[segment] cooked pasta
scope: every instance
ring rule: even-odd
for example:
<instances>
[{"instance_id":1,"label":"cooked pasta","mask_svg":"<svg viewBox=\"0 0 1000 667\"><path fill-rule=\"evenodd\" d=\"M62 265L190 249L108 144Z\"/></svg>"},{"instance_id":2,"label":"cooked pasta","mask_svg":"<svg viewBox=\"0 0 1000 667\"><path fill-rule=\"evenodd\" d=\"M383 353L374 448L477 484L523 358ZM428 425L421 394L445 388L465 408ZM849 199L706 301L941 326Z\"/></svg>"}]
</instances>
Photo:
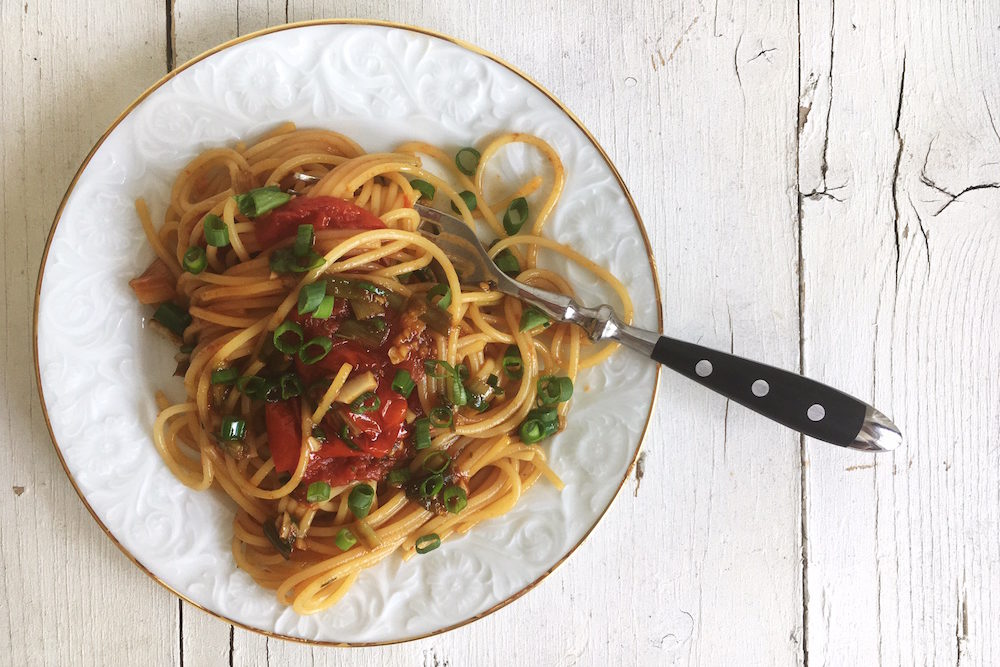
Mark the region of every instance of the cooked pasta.
<instances>
[{"instance_id":1,"label":"cooked pasta","mask_svg":"<svg viewBox=\"0 0 1000 667\"><path fill-rule=\"evenodd\" d=\"M178 374L183 376L186 401L174 404L158 393L159 414L153 426L154 444L171 472L192 489L220 488L237 506L231 547L237 565L301 615L324 610L343 596L362 571L398 550L406 560L511 509L541 476L561 489L560 477L548 466L540 443L563 427L578 371L606 359L614 347L593 348L577 327L551 322L541 313L497 292L463 284L450 258L419 233L415 201L451 207L471 226L481 224L500 240L489 251L502 269L525 283L571 295L567 280L535 263L539 248L562 253L608 283L621 300L626 320L633 310L624 286L603 268L541 234L564 185L564 169L556 152L538 137L522 134L497 135L481 152L466 147L453 156L427 143L406 143L390 153L365 153L357 143L332 131L298 129L287 123L253 144L207 150L187 165L175 182L163 223L156 227L143 200L135 205L156 260L131 284L141 302L157 306L153 319L179 344ZM488 161L512 143L525 143L547 161L546 179L536 174L497 201L487 203L484 179ZM421 166L427 157L450 172L437 175ZM529 212L526 197L541 202Z\"/></svg>"}]
</instances>

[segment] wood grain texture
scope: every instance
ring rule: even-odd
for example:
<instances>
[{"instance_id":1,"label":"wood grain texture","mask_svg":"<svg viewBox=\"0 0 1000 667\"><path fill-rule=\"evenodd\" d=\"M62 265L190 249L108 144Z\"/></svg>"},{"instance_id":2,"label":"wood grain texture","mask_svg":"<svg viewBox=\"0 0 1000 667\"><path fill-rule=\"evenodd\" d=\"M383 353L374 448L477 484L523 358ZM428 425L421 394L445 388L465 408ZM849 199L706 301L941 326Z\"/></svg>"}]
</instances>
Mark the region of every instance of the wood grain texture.
<instances>
[{"instance_id":1,"label":"wood grain texture","mask_svg":"<svg viewBox=\"0 0 1000 667\"><path fill-rule=\"evenodd\" d=\"M0 2L0 119L0 211L0 280L4 297L0 313L0 368L0 508L5 518L0 528L3 577L0 581L0 662L11 664L124 664L132 645L138 646L144 664L169 665L178 661L176 601L124 557L89 516L63 472L48 436L37 397L32 360L32 314L37 272L49 226L66 186L94 142L125 105L164 71L164 11L161 3L79 3L71 8L59 1Z\"/></svg>"},{"instance_id":2,"label":"wood grain texture","mask_svg":"<svg viewBox=\"0 0 1000 667\"><path fill-rule=\"evenodd\" d=\"M995 125L1000 79L996 73L998 7L986 4L949 7L923 1L896 8L841 0L802 11L802 116L800 190L817 194L803 196L804 332L805 370L873 401L895 417L905 435L905 448L870 462L818 445L807 445L808 656L815 663L853 664L877 659L886 664L996 664L1000 658L993 591L998 590L997 377L998 364L991 324L998 314L995 222L1000 142ZM842 353L848 340L856 353Z\"/></svg>"},{"instance_id":3,"label":"wood grain texture","mask_svg":"<svg viewBox=\"0 0 1000 667\"><path fill-rule=\"evenodd\" d=\"M847 0L812 3L718 0L660 6L636 1L418 3L275 0L58 3L0 2L0 132L2 329L0 395L0 502L10 519L1 525L0 653L19 663L78 665L481 665L499 662L547 665L782 664L997 664L1000 660L995 590L1000 590L1000 360L991 325L1000 315L996 212L1000 197L999 7L994 3L875 3ZM876 403L904 428L905 448L878 459L806 441L678 377L666 376L640 471L578 553L527 596L482 621L435 638L389 647L353 650L314 648L242 631L177 601L120 555L74 496L47 438L28 356L35 277L49 223L64 188L92 143L130 100L170 68L231 37L287 21L340 16L389 19L438 30L477 44L521 68L560 98L589 127L619 167L643 214L659 265L668 333L805 373Z\"/></svg>"}]
</instances>

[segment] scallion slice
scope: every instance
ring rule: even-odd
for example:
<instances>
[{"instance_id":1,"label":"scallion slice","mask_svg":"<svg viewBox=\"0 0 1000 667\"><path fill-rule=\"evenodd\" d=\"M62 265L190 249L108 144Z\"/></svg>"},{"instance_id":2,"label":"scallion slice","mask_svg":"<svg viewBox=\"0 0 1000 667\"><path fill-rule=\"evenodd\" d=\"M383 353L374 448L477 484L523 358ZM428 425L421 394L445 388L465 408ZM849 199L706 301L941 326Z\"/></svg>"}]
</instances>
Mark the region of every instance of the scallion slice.
<instances>
[{"instance_id":1,"label":"scallion slice","mask_svg":"<svg viewBox=\"0 0 1000 667\"><path fill-rule=\"evenodd\" d=\"M282 191L276 184L268 187L255 188L244 194L235 195L234 198L241 213L248 218L254 218L262 215L286 203L291 199L291 195Z\"/></svg>"},{"instance_id":2,"label":"scallion slice","mask_svg":"<svg viewBox=\"0 0 1000 667\"><path fill-rule=\"evenodd\" d=\"M295 241L293 247L293 252L296 257L306 257L312 249L314 241L314 229L312 225L308 224L298 225Z\"/></svg>"},{"instance_id":3,"label":"scallion slice","mask_svg":"<svg viewBox=\"0 0 1000 667\"><path fill-rule=\"evenodd\" d=\"M312 365L323 359L329 353L332 348L333 344L332 340L323 336L319 336L311 339L302 344L298 352L299 359L306 365Z\"/></svg>"},{"instance_id":4,"label":"scallion slice","mask_svg":"<svg viewBox=\"0 0 1000 667\"><path fill-rule=\"evenodd\" d=\"M569 377L550 376L540 377L537 382L537 392L538 398L542 405L553 405L567 401L572 397L573 391L573 384Z\"/></svg>"},{"instance_id":5,"label":"scallion slice","mask_svg":"<svg viewBox=\"0 0 1000 667\"><path fill-rule=\"evenodd\" d=\"M519 428L519 436L524 444L533 444L555 433L559 427L558 414L555 408L539 408L529 412Z\"/></svg>"},{"instance_id":6,"label":"scallion slice","mask_svg":"<svg viewBox=\"0 0 1000 667\"><path fill-rule=\"evenodd\" d=\"M236 386L239 391L252 400L261 400L265 397L267 390L267 379L254 375L252 376L243 376L237 379Z\"/></svg>"},{"instance_id":7,"label":"scallion slice","mask_svg":"<svg viewBox=\"0 0 1000 667\"><path fill-rule=\"evenodd\" d=\"M203 220L203 230L207 244L216 247L227 247L230 243L228 227L220 217L214 214L207 214Z\"/></svg>"},{"instance_id":8,"label":"scallion slice","mask_svg":"<svg viewBox=\"0 0 1000 667\"><path fill-rule=\"evenodd\" d=\"M362 519L368 515L374 498L374 489L370 486L366 484L358 484L352 490L348 498L348 507L357 519Z\"/></svg>"},{"instance_id":9,"label":"scallion slice","mask_svg":"<svg viewBox=\"0 0 1000 667\"><path fill-rule=\"evenodd\" d=\"M301 326L295 322L290 320L284 322L275 329L272 338L274 347L285 354L293 355L297 353L301 347L304 337L304 332Z\"/></svg>"},{"instance_id":10,"label":"scallion slice","mask_svg":"<svg viewBox=\"0 0 1000 667\"><path fill-rule=\"evenodd\" d=\"M326 282L321 280L316 282L305 285L299 291L297 304L298 308L298 313L301 315L314 312L321 304L326 295Z\"/></svg>"},{"instance_id":11,"label":"scallion slice","mask_svg":"<svg viewBox=\"0 0 1000 667\"><path fill-rule=\"evenodd\" d=\"M349 529L343 527L337 534L334 541L337 547L342 551L347 551L357 543L357 539Z\"/></svg>"},{"instance_id":12,"label":"scallion slice","mask_svg":"<svg viewBox=\"0 0 1000 667\"><path fill-rule=\"evenodd\" d=\"M523 374L523 363L519 348L515 345L510 345L507 348L501 361L501 366L505 374L512 379L520 379Z\"/></svg>"},{"instance_id":13,"label":"scallion slice","mask_svg":"<svg viewBox=\"0 0 1000 667\"><path fill-rule=\"evenodd\" d=\"M426 296L428 303L434 304L443 309L447 309L451 303L452 297L450 287L446 284L439 284L434 286L428 291ZM440 297L435 301L434 297Z\"/></svg>"},{"instance_id":14,"label":"scallion slice","mask_svg":"<svg viewBox=\"0 0 1000 667\"><path fill-rule=\"evenodd\" d=\"M422 481L418 488L419 493L422 498L435 498L444 486L444 481L442 475L438 474L432 474Z\"/></svg>"},{"instance_id":15,"label":"scallion slice","mask_svg":"<svg viewBox=\"0 0 1000 667\"><path fill-rule=\"evenodd\" d=\"M494 258L494 262L501 271L506 274L511 276L515 276L520 273L520 265L517 258L510 249L504 249Z\"/></svg>"},{"instance_id":16,"label":"scallion slice","mask_svg":"<svg viewBox=\"0 0 1000 667\"><path fill-rule=\"evenodd\" d=\"M286 373L279 378L279 383L281 398L285 400L299 396L303 393L304 389L301 379L294 373Z\"/></svg>"},{"instance_id":17,"label":"scallion slice","mask_svg":"<svg viewBox=\"0 0 1000 667\"><path fill-rule=\"evenodd\" d=\"M474 175L478 167L481 156L480 152L474 148L470 147L462 147L456 154L455 163L460 172L468 176Z\"/></svg>"},{"instance_id":18,"label":"scallion slice","mask_svg":"<svg viewBox=\"0 0 1000 667\"><path fill-rule=\"evenodd\" d=\"M224 441L240 441L244 439L246 431L246 423L243 419L230 415L222 417L220 432L220 438Z\"/></svg>"},{"instance_id":19,"label":"scallion slice","mask_svg":"<svg viewBox=\"0 0 1000 667\"><path fill-rule=\"evenodd\" d=\"M191 324L192 319L189 313L172 302L164 302L158 306L154 313L153 318L162 325L172 332L179 336L183 336L184 330Z\"/></svg>"},{"instance_id":20,"label":"scallion slice","mask_svg":"<svg viewBox=\"0 0 1000 667\"><path fill-rule=\"evenodd\" d=\"M467 190L459 193L460 198L461 198L470 212L474 211L477 206L477 200L475 194ZM451 205L452 210L457 213L462 213L453 201Z\"/></svg>"},{"instance_id":21,"label":"scallion slice","mask_svg":"<svg viewBox=\"0 0 1000 667\"><path fill-rule=\"evenodd\" d=\"M232 367L219 369L212 372L211 379L211 385L231 385L236 381L239 375L237 369Z\"/></svg>"},{"instance_id":22,"label":"scallion slice","mask_svg":"<svg viewBox=\"0 0 1000 667\"><path fill-rule=\"evenodd\" d=\"M182 264L185 271L194 274L199 274L207 267L207 257L205 249L200 246L190 246L183 256Z\"/></svg>"},{"instance_id":23,"label":"scallion slice","mask_svg":"<svg viewBox=\"0 0 1000 667\"><path fill-rule=\"evenodd\" d=\"M276 249L269 258L269 265L271 270L276 273L305 273L318 267L324 265L324 258L311 250L303 257L299 257L295 256L293 249L288 247Z\"/></svg>"},{"instance_id":24,"label":"scallion slice","mask_svg":"<svg viewBox=\"0 0 1000 667\"><path fill-rule=\"evenodd\" d=\"M528 206L525 197L518 197L511 202L503 218L503 226L508 235L514 235L518 233L528 219Z\"/></svg>"},{"instance_id":25,"label":"scallion slice","mask_svg":"<svg viewBox=\"0 0 1000 667\"><path fill-rule=\"evenodd\" d=\"M373 391L367 391L356 398L350 405L350 411L355 414L363 414L377 410L381 405L381 400Z\"/></svg>"},{"instance_id":26,"label":"scallion slice","mask_svg":"<svg viewBox=\"0 0 1000 667\"><path fill-rule=\"evenodd\" d=\"M415 385L409 372L404 369L400 369L396 373L391 385L391 389L405 398L409 397L415 387Z\"/></svg>"},{"instance_id":27,"label":"scallion slice","mask_svg":"<svg viewBox=\"0 0 1000 667\"><path fill-rule=\"evenodd\" d=\"M442 406L436 406L430 410L429 416L430 424L436 428L449 428L453 422L453 413L449 408Z\"/></svg>"},{"instance_id":28,"label":"scallion slice","mask_svg":"<svg viewBox=\"0 0 1000 667\"><path fill-rule=\"evenodd\" d=\"M439 547L441 543L440 537L435 532L418 537L415 543L415 551L419 554L425 554Z\"/></svg>"},{"instance_id":29,"label":"scallion slice","mask_svg":"<svg viewBox=\"0 0 1000 667\"><path fill-rule=\"evenodd\" d=\"M442 450L438 450L431 453L425 458L422 464L423 469L428 472L434 474L441 474L448 468L452 461L452 457L446 452Z\"/></svg>"},{"instance_id":30,"label":"scallion slice","mask_svg":"<svg viewBox=\"0 0 1000 667\"><path fill-rule=\"evenodd\" d=\"M309 503L320 503L329 500L331 493L331 487L327 482L321 481L310 483L307 489L306 498Z\"/></svg>"},{"instance_id":31,"label":"scallion slice","mask_svg":"<svg viewBox=\"0 0 1000 667\"><path fill-rule=\"evenodd\" d=\"M415 449L420 450L430 447L431 443L430 432L430 420L427 418L422 418L414 421L414 445Z\"/></svg>"},{"instance_id":32,"label":"scallion slice","mask_svg":"<svg viewBox=\"0 0 1000 667\"><path fill-rule=\"evenodd\" d=\"M332 315L335 300L333 296L329 295L324 296L318 307L314 310L311 316L317 319L329 319Z\"/></svg>"},{"instance_id":33,"label":"scallion slice","mask_svg":"<svg viewBox=\"0 0 1000 667\"><path fill-rule=\"evenodd\" d=\"M411 187L412 187L420 193L420 199L431 201L433 200L436 192L436 188L428 182L421 179L415 179L410 182Z\"/></svg>"},{"instance_id":34,"label":"scallion slice","mask_svg":"<svg viewBox=\"0 0 1000 667\"><path fill-rule=\"evenodd\" d=\"M452 485L444 489L442 497L445 507L450 513L457 514L461 512L467 505L467 494L460 486Z\"/></svg>"},{"instance_id":35,"label":"scallion slice","mask_svg":"<svg viewBox=\"0 0 1000 667\"><path fill-rule=\"evenodd\" d=\"M529 331L541 327L548 327L551 323L550 318L538 309L532 306L525 309L522 313L520 324L520 332Z\"/></svg>"}]
</instances>

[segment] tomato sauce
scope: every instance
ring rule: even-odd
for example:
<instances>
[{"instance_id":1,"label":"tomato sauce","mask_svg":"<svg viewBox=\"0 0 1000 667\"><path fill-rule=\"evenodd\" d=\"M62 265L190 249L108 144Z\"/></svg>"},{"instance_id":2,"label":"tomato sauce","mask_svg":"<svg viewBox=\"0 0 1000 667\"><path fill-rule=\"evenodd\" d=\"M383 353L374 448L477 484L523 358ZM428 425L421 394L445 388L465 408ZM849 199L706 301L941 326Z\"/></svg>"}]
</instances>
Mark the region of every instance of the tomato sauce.
<instances>
[{"instance_id":1,"label":"tomato sauce","mask_svg":"<svg viewBox=\"0 0 1000 667\"><path fill-rule=\"evenodd\" d=\"M327 355L315 364L307 365L296 359L296 370L306 387L318 382L331 380L345 362L353 366L352 373L371 371L378 385L372 392L379 398L379 406L368 412L354 413L343 404L335 403L320 424L326 439L319 451L311 452L303 476L303 483L325 481L334 486L357 480L379 480L402 460L412 457L412 427L405 420L408 409L419 416L423 414L415 389L407 400L392 389L391 385L398 369L408 371L415 384L424 376L423 361L429 357L432 347L429 335L420 327L414 327L414 322L419 320L406 311L402 313L386 308L388 335L382 346L372 349L359 342L335 337L341 322L351 317L347 300L336 299L333 314L328 320L295 316L305 333L306 340L319 335L331 338L333 346ZM292 408L286 404L295 403L294 412L298 416L298 400L294 399L269 405L266 415L269 441L278 472L292 472L297 464L301 437L298 419L293 421L283 418ZM406 343L407 357L398 364L393 364L388 357L389 348L400 343ZM345 420L349 425L349 438L341 438Z\"/></svg>"}]
</instances>

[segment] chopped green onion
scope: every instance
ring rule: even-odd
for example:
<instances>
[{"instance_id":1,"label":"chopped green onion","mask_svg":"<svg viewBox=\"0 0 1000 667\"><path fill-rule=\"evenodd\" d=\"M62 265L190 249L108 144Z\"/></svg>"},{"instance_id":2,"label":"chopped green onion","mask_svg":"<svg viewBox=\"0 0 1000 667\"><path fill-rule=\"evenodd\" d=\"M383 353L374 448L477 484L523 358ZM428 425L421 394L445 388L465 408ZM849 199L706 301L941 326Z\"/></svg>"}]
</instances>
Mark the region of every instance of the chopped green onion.
<instances>
[{"instance_id":1,"label":"chopped green onion","mask_svg":"<svg viewBox=\"0 0 1000 667\"><path fill-rule=\"evenodd\" d=\"M312 365L323 359L329 353L333 346L332 340L323 336L318 336L303 343L298 352L299 359L306 365Z\"/></svg>"},{"instance_id":2,"label":"chopped green onion","mask_svg":"<svg viewBox=\"0 0 1000 667\"><path fill-rule=\"evenodd\" d=\"M216 247L227 247L230 243L228 227L220 217L214 214L207 214L203 220L203 230L207 244Z\"/></svg>"},{"instance_id":3,"label":"chopped green onion","mask_svg":"<svg viewBox=\"0 0 1000 667\"><path fill-rule=\"evenodd\" d=\"M524 421L518 430L522 441L526 444L532 444L541 440L543 436L544 428L540 421L532 419Z\"/></svg>"},{"instance_id":4,"label":"chopped green onion","mask_svg":"<svg viewBox=\"0 0 1000 667\"><path fill-rule=\"evenodd\" d=\"M545 408L530 411L519 428L519 436L524 444L533 444L555 433L559 427L558 414L554 408Z\"/></svg>"},{"instance_id":5,"label":"chopped green onion","mask_svg":"<svg viewBox=\"0 0 1000 667\"><path fill-rule=\"evenodd\" d=\"M435 187L426 181L420 179L416 179L410 182L411 187L412 187L420 193L420 198L429 201L433 201L436 191Z\"/></svg>"},{"instance_id":6,"label":"chopped green onion","mask_svg":"<svg viewBox=\"0 0 1000 667\"><path fill-rule=\"evenodd\" d=\"M433 379L443 379L454 375L454 370L452 366L443 360L428 359L424 362L426 374Z\"/></svg>"},{"instance_id":7,"label":"chopped green onion","mask_svg":"<svg viewBox=\"0 0 1000 667\"><path fill-rule=\"evenodd\" d=\"M419 537L415 542L415 551L419 554L425 554L439 547L441 543L440 537L436 533L431 533Z\"/></svg>"},{"instance_id":8,"label":"chopped green onion","mask_svg":"<svg viewBox=\"0 0 1000 667\"><path fill-rule=\"evenodd\" d=\"M425 449L431 445L431 440L429 431L430 427L430 420L427 418L422 418L414 421L414 443L415 449L420 450Z\"/></svg>"},{"instance_id":9,"label":"chopped green onion","mask_svg":"<svg viewBox=\"0 0 1000 667\"><path fill-rule=\"evenodd\" d=\"M311 430L311 435L315 438L322 443L326 443L328 439L325 430L320 426L314 425Z\"/></svg>"},{"instance_id":10,"label":"chopped green onion","mask_svg":"<svg viewBox=\"0 0 1000 667\"><path fill-rule=\"evenodd\" d=\"M373 501L374 493L374 489L370 486L366 484L358 484L352 490L348 498L348 504L349 508L356 518L362 519L368 515Z\"/></svg>"},{"instance_id":11,"label":"chopped green onion","mask_svg":"<svg viewBox=\"0 0 1000 667\"><path fill-rule=\"evenodd\" d=\"M480 152L471 147L464 147L457 152L455 159L455 163L460 172L468 176L474 175L478 167L481 156Z\"/></svg>"},{"instance_id":12,"label":"chopped green onion","mask_svg":"<svg viewBox=\"0 0 1000 667\"><path fill-rule=\"evenodd\" d=\"M182 263L183 269L188 272L194 274L199 274L207 267L207 258L205 249L200 246L192 246L184 253Z\"/></svg>"},{"instance_id":13,"label":"chopped green onion","mask_svg":"<svg viewBox=\"0 0 1000 667\"><path fill-rule=\"evenodd\" d=\"M516 256L508 249L504 249L494 258L494 262L499 269L504 273L511 276L515 276L520 273L520 265Z\"/></svg>"},{"instance_id":14,"label":"chopped green onion","mask_svg":"<svg viewBox=\"0 0 1000 667\"><path fill-rule=\"evenodd\" d=\"M339 436L346 446L350 449L356 451L361 451L361 448L355 443L351 437L351 433L346 422L340 429Z\"/></svg>"},{"instance_id":15,"label":"chopped green onion","mask_svg":"<svg viewBox=\"0 0 1000 667\"><path fill-rule=\"evenodd\" d=\"M306 257L312 249L314 241L314 229L312 225L308 224L298 225L295 241L293 247L293 252L296 257Z\"/></svg>"},{"instance_id":16,"label":"chopped green onion","mask_svg":"<svg viewBox=\"0 0 1000 667\"><path fill-rule=\"evenodd\" d=\"M304 389L301 379L294 373L286 373L280 377L279 382L281 398L285 400L299 396L303 393Z\"/></svg>"},{"instance_id":17,"label":"chopped green onion","mask_svg":"<svg viewBox=\"0 0 1000 667\"><path fill-rule=\"evenodd\" d=\"M274 347L285 354L293 355L297 353L301 347L304 337L304 333L302 327L296 322L290 320L284 322L275 329L272 338Z\"/></svg>"},{"instance_id":18,"label":"chopped green onion","mask_svg":"<svg viewBox=\"0 0 1000 667\"><path fill-rule=\"evenodd\" d=\"M457 374L459 378L463 381L467 380L469 376L469 370L467 366L463 363L459 363L454 367Z\"/></svg>"},{"instance_id":19,"label":"chopped green onion","mask_svg":"<svg viewBox=\"0 0 1000 667\"><path fill-rule=\"evenodd\" d=\"M468 402L468 394L462 382L460 374L455 373L446 384L446 396L449 402L454 406L465 406Z\"/></svg>"},{"instance_id":20,"label":"chopped green onion","mask_svg":"<svg viewBox=\"0 0 1000 667\"><path fill-rule=\"evenodd\" d=\"M511 202L503 218L503 226L509 235L514 235L518 233L528 218L528 206L525 197L518 197Z\"/></svg>"},{"instance_id":21,"label":"chopped green onion","mask_svg":"<svg viewBox=\"0 0 1000 667\"><path fill-rule=\"evenodd\" d=\"M386 482L391 485L397 486L401 485L409 480L411 476L409 469L405 468L401 468L390 471L386 477Z\"/></svg>"},{"instance_id":22,"label":"chopped green onion","mask_svg":"<svg viewBox=\"0 0 1000 667\"><path fill-rule=\"evenodd\" d=\"M254 218L262 215L286 203L291 199L291 195L281 191L277 185L252 189L244 194L235 195L234 198L241 213L248 218Z\"/></svg>"},{"instance_id":23,"label":"chopped green onion","mask_svg":"<svg viewBox=\"0 0 1000 667\"><path fill-rule=\"evenodd\" d=\"M422 498L435 498L444 486L444 481L442 475L438 474L433 474L422 481L418 488L419 493Z\"/></svg>"},{"instance_id":24,"label":"chopped green onion","mask_svg":"<svg viewBox=\"0 0 1000 667\"><path fill-rule=\"evenodd\" d=\"M349 529L343 527L337 534L335 538L335 545L342 551L347 551L357 543L357 539Z\"/></svg>"},{"instance_id":25,"label":"chopped green onion","mask_svg":"<svg viewBox=\"0 0 1000 667\"><path fill-rule=\"evenodd\" d=\"M315 311L321 304L326 294L326 285L325 281L319 281L302 286L299 292L298 299L298 314L303 315Z\"/></svg>"},{"instance_id":26,"label":"chopped green onion","mask_svg":"<svg viewBox=\"0 0 1000 667\"><path fill-rule=\"evenodd\" d=\"M243 376L237 379L236 386L239 391L252 400L260 400L265 397L267 390L267 381L262 377L254 375L252 376Z\"/></svg>"},{"instance_id":27,"label":"chopped green onion","mask_svg":"<svg viewBox=\"0 0 1000 667\"><path fill-rule=\"evenodd\" d=\"M476 210L477 202L475 194L467 190L459 193L460 198L461 198L470 212ZM451 206L452 210L457 213L461 213L461 212L452 201Z\"/></svg>"},{"instance_id":28,"label":"chopped green onion","mask_svg":"<svg viewBox=\"0 0 1000 667\"><path fill-rule=\"evenodd\" d=\"M238 377L238 371L232 367L225 368L213 371L211 377L211 385L229 385L234 383Z\"/></svg>"},{"instance_id":29,"label":"chopped green onion","mask_svg":"<svg viewBox=\"0 0 1000 667\"><path fill-rule=\"evenodd\" d=\"M503 389L499 385L499 377L495 374L490 374L486 381L486 384L493 389L496 395L501 396L504 394Z\"/></svg>"},{"instance_id":30,"label":"chopped green onion","mask_svg":"<svg viewBox=\"0 0 1000 667\"><path fill-rule=\"evenodd\" d=\"M537 395L542 405L552 405L568 401L572 397L573 391L573 382L567 377L543 376L537 380Z\"/></svg>"},{"instance_id":31,"label":"chopped green onion","mask_svg":"<svg viewBox=\"0 0 1000 667\"><path fill-rule=\"evenodd\" d=\"M319 305L313 312L311 316L317 319L329 319L332 315L335 300L333 296L325 295Z\"/></svg>"},{"instance_id":32,"label":"chopped green onion","mask_svg":"<svg viewBox=\"0 0 1000 667\"><path fill-rule=\"evenodd\" d=\"M430 424L436 428L447 428L451 426L453 421L453 414L450 409L442 406L438 406L431 409L429 414Z\"/></svg>"},{"instance_id":33,"label":"chopped green onion","mask_svg":"<svg viewBox=\"0 0 1000 667\"><path fill-rule=\"evenodd\" d=\"M505 374L512 379L520 379L523 374L523 363L519 348L515 345L510 345L507 348L501 361L501 366Z\"/></svg>"},{"instance_id":34,"label":"chopped green onion","mask_svg":"<svg viewBox=\"0 0 1000 667\"><path fill-rule=\"evenodd\" d=\"M439 450L431 453L424 459L422 466L425 471L436 474L441 474L448 468L452 461L452 457L445 451Z\"/></svg>"},{"instance_id":35,"label":"chopped green onion","mask_svg":"<svg viewBox=\"0 0 1000 667\"><path fill-rule=\"evenodd\" d=\"M184 331L191 323L192 319L189 313L172 302L164 302L158 306L153 316L154 319L169 330L181 337Z\"/></svg>"},{"instance_id":36,"label":"chopped green onion","mask_svg":"<svg viewBox=\"0 0 1000 667\"><path fill-rule=\"evenodd\" d=\"M230 415L222 417L220 436L223 441L240 441L244 439L246 431L246 423L243 419Z\"/></svg>"},{"instance_id":37,"label":"chopped green onion","mask_svg":"<svg viewBox=\"0 0 1000 667\"><path fill-rule=\"evenodd\" d=\"M269 259L269 265L271 270L275 273L305 273L323 265L325 261L323 257L311 250L303 257L296 257L292 248L284 247L276 250L272 253Z\"/></svg>"},{"instance_id":38,"label":"chopped green onion","mask_svg":"<svg viewBox=\"0 0 1000 667\"><path fill-rule=\"evenodd\" d=\"M447 309L451 303L452 299L451 291L449 286L445 284L437 284L428 291L426 296L428 303L435 303L433 297L440 297L435 304L442 309Z\"/></svg>"},{"instance_id":39,"label":"chopped green onion","mask_svg":"<svg viewBox=\"0 0 1000 667\"><path fill-rule=\"evenodd\" d=\"M549 317L536 308L532 306L525 309L522 313L520 324L520 332L528 331L540 327L548 327L551 323Z\"/></svg>"},{"instance_id":40,"label":"chopped green onion","mask_svg":"<svg viewBox=\"0 0 1000 667\"><path fill-rule=\"evenodd\" d=\"M308 487L306 497L307 501L311 503L320 503L329 500L331 493L331 486L326 482L321 481L311 483Z\"/></svg>"},{"instance_id":41,"label":"chopped green onion","mask_svg":"<svg viewBox=\"0 0 1000 667\"><path fill-rule=\"evenodd\" d=\"M463 510L467 504L467 494L460 486L452 485L444 489L442 498L446 508L450 513L457 514Z\"/></svg>"},{"instance_id":42,"label":"chopped green onion","mask_svg":"<svg viewBox=\"0 0 1000 667\"><path fill-rule=\"evenodd\" d=\"M355 414L363 414L377 410L381 405L381 400L373 391L366 391L353 401L350 405L350 411Z\"/></svg>"},{"instance_id":43,"label":"chopped green onion","mask_svg":"<svg viewBox=\"0 0 1000 667\"><path fill-rule=\"evenodd\" d=\"M391 385L392 390L401 395L405 398L409 397L415 387L415 385L409 372L404 369L400 369L396 373Z\"/></svg>"}]
</instances>

